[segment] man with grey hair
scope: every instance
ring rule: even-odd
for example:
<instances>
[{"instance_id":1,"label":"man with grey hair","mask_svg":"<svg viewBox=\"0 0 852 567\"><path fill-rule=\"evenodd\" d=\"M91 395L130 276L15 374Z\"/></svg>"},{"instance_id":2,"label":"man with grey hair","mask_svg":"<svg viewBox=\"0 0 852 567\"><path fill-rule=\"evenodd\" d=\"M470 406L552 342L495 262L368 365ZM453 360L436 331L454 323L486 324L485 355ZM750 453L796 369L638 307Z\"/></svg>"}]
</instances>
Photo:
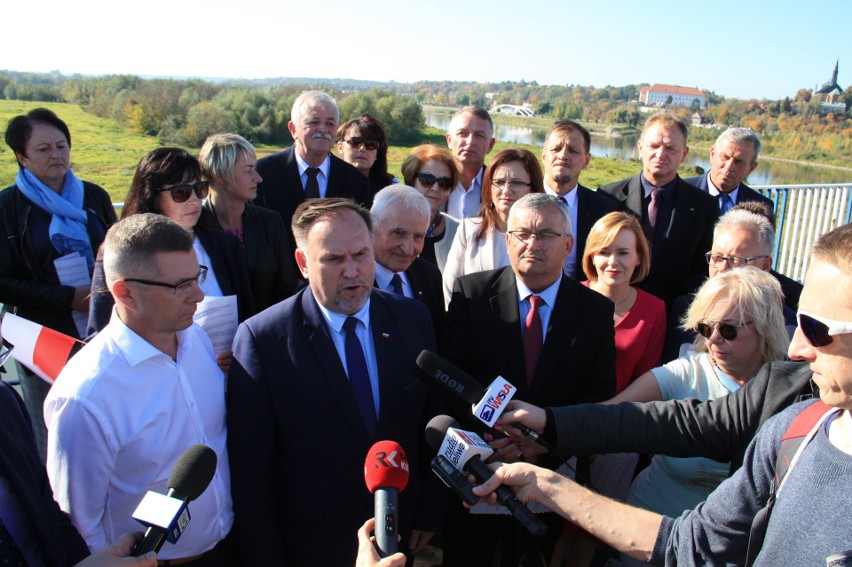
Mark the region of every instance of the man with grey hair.
<instances>
[{"instance_id":1,"label":"man with grey hair","mask_svg":"<svg viewBox=\"0 0 852 567\"><path fill-rule=\"evenodd\" d=\"M458 220L468 217L477 216L481 202L481 189L486 156L492 149L495 143L493 121L486 110L476 104L462 108L453 115L446 136L447 145L460 165L459 183L451 193L447 203L447 214Z\"/></svg>"},{"instance_id":2,"label":"man with grey hair","mask_svg":"<svg viewBox=\"0 0 852 567\"><path fill-rule=\"evenodd\" d=\"M319 91L305 91L294 101L288 126L295 143L288 149L262 158L257 162L256 171L264 179L257 187L256 204L278 212L286 225L290 224L295 208L307 198L347 197L366 207L370 206L370 192L367 178L351 165L330 153L339 123L339 111L335 100L326 93ZM290 239L291 249L296 247L291 235Z\"/></svg>"},{"instance_id":3,"label":"man with grey hair","mask_svg":"<svg viewBox=\"0 0 852 567\"><path fill-rule=\"evenodd\" d=\"M743 183L747 176L757 167L761 146L760 138L750 129L741 127L730 127L719 136L710 151L711 168L709 172L699 176L684 179L685 182L716 197L719 202L720 212L723 216L734 205L742 202L751 201L765 202L772 206L772 201Z\"/></svg>"},{"instance_id":4,"label":"man with grey hair","mask_svg":"<svg viewBox=\"0 0 852 567\"><path fill-rule=\"evenodd\" d=\"M375 256L375 285L379 289L421 301L428 307L436 334L441 331L445 312L444 307L441 273L436 265L420 258L431 216L431 209L428 199L415 189L405 185L395 184L384 188L375 195L371 212L374 228Z\"/></svg>"},{"instance_id":5,"label":"man with grey hair","mask_svg":"<svg viewBox=\"0 0 852 567\"><path fill-rule=\"evenodd\" d=\"M573 244L569 213L556 196L538 193L524 196L513 205L508 218L506 240L510 262L509 267L466 275L456 281L447 316L447 338L442 349L443 354L487 387L498 375L503 377L517 388L515 399L552 404L557 400L566 405L607 400L615 394L613 305L611 301L564 275L563 266ZM503 543L502 558L504 564L519 565L521 557L550 557L554 543L560 534L564 522L552 514L542 516L549 529L544 537L533 539L511 517L467 514L458 499L452 499L444 540L444 565L475 565L490 557L498 538ZM500 460L513 461L519 459L526 448L504 440L494 441ZM559 466L558 462L545 458L538 463L551 467ZM468 406L457 408L456 417L471 413ZM480 429L471 421L463 424L465 429Z\"/></svg>"},{"instance_id":6,"label":"man with grey hair","mask_svg":"<svg viewBox=\"0 0 852 567\"><path fill-rule=\"evenodd\" d=\"M217 454L216 471L208 487L190 506L193 519L176 544L163 547L157 557L178 564L212 566L231 566L235 560L229 535L233 521L225 421L225 377L217 365L211 341L193 319L197 303L205 297L200 288L208 269L196 261L192 235L175 222L157 213L131 215L115 224L106 235L104 246L104 271L108 287L115 299L114 313L106 327L67 363L45 401L45 418L49 430L47 469L55 497L92 550L102 549L122 533L139 527L132 513L148 491L167 493L170 471L183 452L192 445L205 444Z\"/></svg>"},{"instance_id":7,"label":"man with grey hair","mask_svg":"<svg viewBox=\"0 0 852 567\"><path fill-rule=\"evenodd\" d=\"M295 256L308 287L241 324L236 334L227 392L229 439L235 513L242 565L353 565L357 550L356 530L373 514L373 497L364 486L364 463L372 444L381 439L396 440L409 458L410 475L407 489L398 496L400 549L414 554L424 547L438 527L443 510L442 488L430 470L423 432L426 423L442 409L426 384L416 376L414 363L421 350L436 348L427 310L421 303L373 288L375 268L370 213L349 199L311 199L298 207L291 224L298 246Z\"/></svg>"}]
</instances>

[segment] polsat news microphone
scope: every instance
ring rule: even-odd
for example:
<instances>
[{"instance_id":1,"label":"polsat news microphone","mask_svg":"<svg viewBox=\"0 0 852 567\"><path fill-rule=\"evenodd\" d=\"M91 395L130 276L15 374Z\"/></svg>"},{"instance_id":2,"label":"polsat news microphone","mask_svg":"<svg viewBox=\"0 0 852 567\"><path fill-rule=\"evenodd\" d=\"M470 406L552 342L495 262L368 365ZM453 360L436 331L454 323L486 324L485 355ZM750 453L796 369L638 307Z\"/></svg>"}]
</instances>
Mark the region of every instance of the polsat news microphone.
<instances>
[{"instance_id":1,"label":"polsat news microphone","mask_svg":"<svg viewBox=\"0 0 852 567\"><path fill-rule=\"evenodd\" d=\"M364 467L365 481L370 492L374 494L375 540L379 555L383 558L396 553L398 549L398 495L407 485L409 474L409 464L406 454L400 445L393 441L384 440L375 443L370 449L366 458Z\"/></svg>"}]
</instances>

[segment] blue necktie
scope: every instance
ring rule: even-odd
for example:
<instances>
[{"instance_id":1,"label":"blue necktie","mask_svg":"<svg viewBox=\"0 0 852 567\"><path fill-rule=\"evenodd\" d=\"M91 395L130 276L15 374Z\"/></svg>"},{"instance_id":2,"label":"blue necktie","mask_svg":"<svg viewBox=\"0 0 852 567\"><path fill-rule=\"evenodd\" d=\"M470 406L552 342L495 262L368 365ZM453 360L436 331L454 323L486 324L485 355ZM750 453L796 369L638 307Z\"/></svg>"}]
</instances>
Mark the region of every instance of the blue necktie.
<instances>
[{"instance_id":1,"label":"blue necktie","mask_svg":"<svg viewBox=\"0 0 852 567\"><path fill-rule=\"evenodd\" d=\"M728 210L730 210L733 206L733 202L730 196L724 192L719 195L720 199L720 211L723 216Z\"/></svg>"},{"instance_id":2,"label":"blue necktie","mask_svg":"<svg viewBox=\"0 0 852 567\"><path fill-rule=\"evenodd\" d=\"M361 342L358 338L355 331L358 321L356 317L347 317L343 326L346 333L345 346L346 360L350 382L356 403L371 437L375 436L377 424L377 419L368 369Z\"/></svg>"},{"instance_id":3,"label":"blue necktie","mask_svg":"<svg viewBox=\"0 0 852 567\"><path fill-rule=\"evenodd\" d=\"M399 295L404 296L401 278L399 274L395 273L392 277L390 283L391 289L393 293Z\"/></svg>"}]
</instances>

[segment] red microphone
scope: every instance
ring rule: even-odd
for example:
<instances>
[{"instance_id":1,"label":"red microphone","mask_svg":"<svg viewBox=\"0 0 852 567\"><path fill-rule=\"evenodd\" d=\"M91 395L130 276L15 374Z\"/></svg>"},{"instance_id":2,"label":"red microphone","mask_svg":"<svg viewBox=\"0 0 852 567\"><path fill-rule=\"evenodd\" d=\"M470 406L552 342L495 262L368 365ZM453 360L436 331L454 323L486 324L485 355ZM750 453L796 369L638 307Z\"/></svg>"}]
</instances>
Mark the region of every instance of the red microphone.
<instances>
[{"instance_id":1,"label":"red microphone","mask_svg":"<svg viewBox=\"0 0 852 567\"><path fill-rule=\"evenodd\" d=\"M366 485L370 492L374 494L375 538L380 557L386 557L397 552L398 526L398 512L397 507L398 493L406 487L409 475L409 464L406 454L398 443L386 440L377 442L369 449L364 468Z\"/></svg>"}]
</instances>

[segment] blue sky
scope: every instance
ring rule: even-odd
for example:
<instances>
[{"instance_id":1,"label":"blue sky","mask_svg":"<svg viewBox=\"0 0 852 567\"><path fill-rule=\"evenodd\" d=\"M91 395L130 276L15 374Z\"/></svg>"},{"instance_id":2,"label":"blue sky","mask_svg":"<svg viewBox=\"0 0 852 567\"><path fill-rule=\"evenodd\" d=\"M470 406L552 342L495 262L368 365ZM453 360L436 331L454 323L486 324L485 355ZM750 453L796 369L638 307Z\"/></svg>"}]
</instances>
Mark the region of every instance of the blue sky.
<instances>
[{"instance_id":1,"label":"blue sky","mask_svg":"<svg viewBox=\"0 0 852 567\"><path fill-rule=\"evenodd\" d=\"M420 80L489 81L531 79L543 84L620 85L650 82L695 86L724 96L743 98L779 98L828 80L836 60L840 59L839 84L845 88L852 83L852 4L849 0L773 1L742 0L646 2L619 0L536 0L524 2L501 0L349 0L227 0L153 0L121 2L101 0L42 0L30 3L18 1L4 8L5 20L0 68L26 71L95 74L122 73L150 75L257 78L283 76L333 77L408 82Z\"/></svg>"}]
</instances>

